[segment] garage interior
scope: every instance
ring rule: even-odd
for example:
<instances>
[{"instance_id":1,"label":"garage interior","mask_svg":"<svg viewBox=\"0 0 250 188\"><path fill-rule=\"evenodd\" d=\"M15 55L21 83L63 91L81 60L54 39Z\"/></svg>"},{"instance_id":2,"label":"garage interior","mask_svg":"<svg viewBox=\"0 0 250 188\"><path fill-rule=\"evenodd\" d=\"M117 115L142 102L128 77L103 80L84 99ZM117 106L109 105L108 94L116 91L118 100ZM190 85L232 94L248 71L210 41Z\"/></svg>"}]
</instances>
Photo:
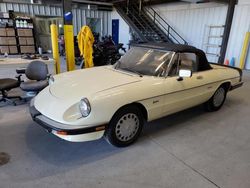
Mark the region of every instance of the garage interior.
<instances>
[{"instance_id":1,"label":"garage interior","mask_svg":"<svg viewBox=\"0 0 250 188\"><path fill-rule=\"evenodd\" d=\"M209 62L239 67L243 70L243 77L244 85L228 94L224 106L217 112L205 112L202 105L185 110L145 124L140 137L134 144L124 148L117 148L107 143L104 138L94 141L74 143L66 141L46 132L31 119L29 108L31 99L15 100L15 105L10 102L0 102L0 188L19 188L48 187L52 188L81 187L126 187L145 188L149 187L232 188L250 188L250 128L249 124L250 102L249 96L250 90L250 20L250 2L246 0L146 0L103 0L99 1L83 0L19 0L0 0L0 7L0 78L13 78L17 75L16 70L34 60L22 58L37 56L47 62L50 74L54 74L81 69L83 61L69 55L67 50L74 48L76 53L78 48L75 44L65 41L64 25L72 25L72 37L76 37L83 26L88 25L93 33L99 33L98 39L102 40L109 35L117 46L122 43L126 51L119 50L121 57L129 50L134 43L145 43L149 42L191 45L204 51ZM53 48L51 23L57 28L57 49ZM25 91L17 87L7 92L12 96L23 96ZM15 34L9 36L7 24L15 24ZM19 20L28 20L19 27L15 21ZM65 15L69 12L74 16L69 21ZM31 30L32 34L26 37L25 30ZM16 40L13 44L8 43L12 37ZM54 56L53 51L58 51L59 55ZM11 20L11 15L15 15L15 19ZM22 30L25 35L19 35ZM17 64L26 60L24 64ZM24 40L26 44L20 44Z\"/></svg>"}]
</instances>

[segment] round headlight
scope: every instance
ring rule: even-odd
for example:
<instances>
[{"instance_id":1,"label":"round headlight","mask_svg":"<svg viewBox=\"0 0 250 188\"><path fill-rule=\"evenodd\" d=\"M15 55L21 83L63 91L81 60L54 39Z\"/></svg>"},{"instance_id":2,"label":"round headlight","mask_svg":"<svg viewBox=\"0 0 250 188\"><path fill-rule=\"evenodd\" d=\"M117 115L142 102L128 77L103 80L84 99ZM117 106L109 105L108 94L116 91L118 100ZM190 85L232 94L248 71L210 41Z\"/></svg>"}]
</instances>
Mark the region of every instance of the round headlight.
<instances>
[{"instance_id":1,"label":"round headlight","mask_svg":"<svg viewBox=\"0 0 250 188\"><path fill-rule=\"evenodd\" d=\"M79 108L81 113L83 117L87 117L90 113L91 109L90 104L87 98L83 98L83 100L82 98L79 104Z\"/></svg>"}]
</instances>

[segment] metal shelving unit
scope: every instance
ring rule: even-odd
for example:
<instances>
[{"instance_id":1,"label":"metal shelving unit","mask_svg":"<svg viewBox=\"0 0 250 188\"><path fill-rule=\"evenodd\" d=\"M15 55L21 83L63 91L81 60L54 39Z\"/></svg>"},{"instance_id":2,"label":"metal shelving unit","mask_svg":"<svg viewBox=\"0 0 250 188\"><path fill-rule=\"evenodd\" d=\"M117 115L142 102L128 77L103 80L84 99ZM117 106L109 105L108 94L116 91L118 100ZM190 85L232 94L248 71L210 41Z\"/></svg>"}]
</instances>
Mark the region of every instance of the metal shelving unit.
<instances>
[{"instance_id":1,"label":"metal shelving unit","mask_svg":"<svg viewBox=\"0 0 250 188\"><path fill-rule=\"evenodd\" d=\"M0 13L0 51L3 55L6 51L9 54L32 54L36 53L36 43L34 35L34 26L33 21L31 18L27 17L15 17L14 12L11 12L7 13ZM23 24L18 24L21 23Z\"/></svg>"},{"instance_id":2,"label":"metal shelving unit","mask_svg":"<svg viewBox=\"0 0 250 188\"><path fill-rule=\"evenodd\" d=\"M27 53L32 54L36 53L36 49L34 33L34 27L33 22L31 18L15 18L14 21L14 26L16 31L16 35L18 43L18 49L20 54L25 54ZM30 25L33 26L28 28L26 27L22 27L16 24L16 23L20 21L26 21L28 26Z\"/></svg>"},{"instance_id":3,"label":"metal shelving unit","mask_svg":"<svg viewBox=\"0 0 250 188\"><path fill-rule=\"evenodd\" d=\"M0 17L0 53L2 54L6 53L11 54L16 54L18 53L17 44L17 37L16 39L14 24L13 19L10 18L8 14L7 17ZM2 13L1 16L3 15Z\"/></svg>"}]
</instances>

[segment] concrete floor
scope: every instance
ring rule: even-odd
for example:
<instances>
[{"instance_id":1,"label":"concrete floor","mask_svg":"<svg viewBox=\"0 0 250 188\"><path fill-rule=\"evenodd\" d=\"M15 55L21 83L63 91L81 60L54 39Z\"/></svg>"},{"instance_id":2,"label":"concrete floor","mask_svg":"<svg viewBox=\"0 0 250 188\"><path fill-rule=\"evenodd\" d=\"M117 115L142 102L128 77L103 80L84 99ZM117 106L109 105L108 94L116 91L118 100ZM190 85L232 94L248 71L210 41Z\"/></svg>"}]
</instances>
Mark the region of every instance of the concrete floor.
<instances>
[{"instance_id":1,"label":"concrete floor","mask_svg":"<svg viewBox=\"0 0 250 188\"><path fill-rule=\"evenodd\" d=\"M250 73L245 73L244 79L245 83L244 87L230 93L224 106L220 111L213 113L204 112L202 107L197 107L147 124L138 142L127 148L118 149L110 145L103 139L97 141L81 143L72 143L64 141L46 132L30 119L27 103L17 106L0 105L0 152L7 152L11 157L10 163L0 166L0 188L65 188L69 187L80 188L114 187L119 188L123 187L142 188L156 187L169 188L212 188L216 187L231 188L250 188L250 96Z\"/></svg>"}]
</instances>

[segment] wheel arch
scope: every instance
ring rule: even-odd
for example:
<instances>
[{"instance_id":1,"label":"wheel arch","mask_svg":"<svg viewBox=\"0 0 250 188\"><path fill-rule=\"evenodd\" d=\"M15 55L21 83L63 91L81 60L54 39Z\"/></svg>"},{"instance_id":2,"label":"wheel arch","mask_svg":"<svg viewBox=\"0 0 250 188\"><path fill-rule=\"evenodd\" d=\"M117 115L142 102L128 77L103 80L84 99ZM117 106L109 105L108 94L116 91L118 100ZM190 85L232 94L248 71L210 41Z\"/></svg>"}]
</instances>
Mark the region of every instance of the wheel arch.
<instances>
[{"instance_id":1,"label":"wheel arch","mask_svg":"<svg viewBox=\"0 0 250 188\"><path fill-rule=\"evenodd\" d=\"M227 92L230 90L231 86L231 82L229 81L227 81L223 83L218 87L222 87L221 86L225 88Z\"/></svg>"},{"instance_id":2,"label":"wheel arch","mask_svg":"<svg viewBox=\"0 0 250 188\"><path fill-rule=\"evenodd\" d=\"M116 111L112 117L111 119L122 109L128 106L135 106L141 111L143 116L146 122L147 120L148 122L148 112L145 106L142 104L138 102L132 102L134 103L130 103L122 106L118 109Z\"/></svg>"},{"instance_id":3,"label":"wheel arch","mask_svg":"<svg viewBox=\"0 0 250 188\"><path fill-rule=\"evenodd\" d=\"M142 104L138 102L133 102L135 103L131 103L131 105L134 105L138 107L142 113L145 120L146 121L148 121L148 112L145 106Z\"/></svg>"}]
</instances>

